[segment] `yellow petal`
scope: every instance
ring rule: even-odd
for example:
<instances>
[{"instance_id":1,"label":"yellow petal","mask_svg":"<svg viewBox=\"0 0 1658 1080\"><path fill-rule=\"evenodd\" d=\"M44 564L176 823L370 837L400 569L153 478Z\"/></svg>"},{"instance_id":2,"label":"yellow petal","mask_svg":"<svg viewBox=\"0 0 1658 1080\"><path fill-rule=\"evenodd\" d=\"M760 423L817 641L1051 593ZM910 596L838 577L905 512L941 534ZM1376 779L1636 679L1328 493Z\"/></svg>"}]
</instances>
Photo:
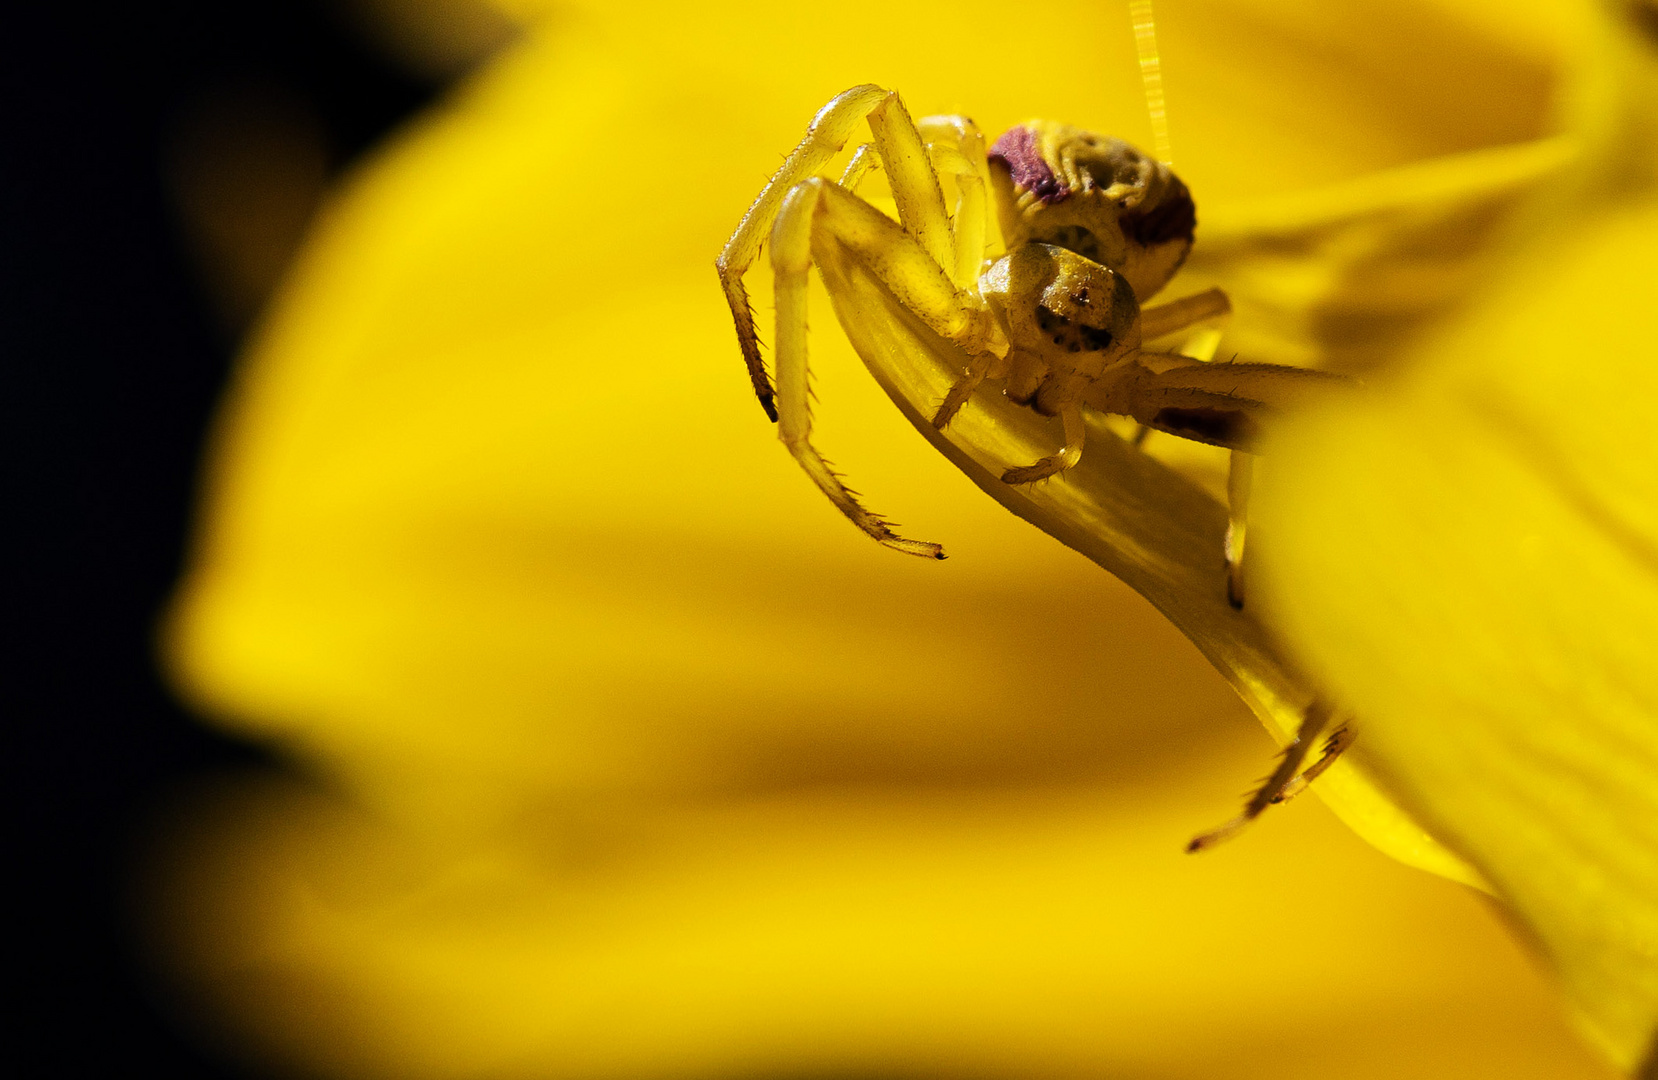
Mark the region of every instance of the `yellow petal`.
<instances>
[{"instance_id":1,"label":"yellow petal","mask_svg":"<svg viewBox=\"0 0 1658 1080\"><path fill-rule=\"evenodd\" d=\"M1413 367L1366 404L1304 419L1278 441L1270 481L1259 488L1265 606L1300 655L1362 716L1372 767L1384 787L1484 875L1555 969L1592 1038L1625 1069L1652 1059L1658 1022L1658 519L1658 454L1651 436L1651 403L1658 398L1658 322L1653 303L1651 254L1658 239L1658 176L1648 124L1657 98L1653 46L1627 37L1602 72L1634 58L1623 98L1591 117L1609 140L1564 197L1546 201L1498 287L1412 355ZM1618 134L1609 119L1635 121Z\"/></svg>"},{"instance_id":2,"label":"yellow petal","mask_svg":"<svg viewBox=\"0 0 1658 1080\"><path fill-rule=\"evenodd\" d=\"M1536 974L1473 893L1385 860L1326 817L1290 812L1243 844L1197 859L1178 850L1187 812L1235 759L1195 763L1188 746L1153 783L1100 788L786 791L708 803L593 807L563 822L550 815L506 841L451 848L328 796L279 788L194 807L192 823L215 821L168 895L170 947L198 1001L210 1002L241 1050L305 1075L405 1078L885 1074L1158 1076L1179 1080L1338 1076L1352 1080L1390 1080L1403 1074L1475 1080L1612 1080L1568 1034Z\"/></svg>"}]
</instances>

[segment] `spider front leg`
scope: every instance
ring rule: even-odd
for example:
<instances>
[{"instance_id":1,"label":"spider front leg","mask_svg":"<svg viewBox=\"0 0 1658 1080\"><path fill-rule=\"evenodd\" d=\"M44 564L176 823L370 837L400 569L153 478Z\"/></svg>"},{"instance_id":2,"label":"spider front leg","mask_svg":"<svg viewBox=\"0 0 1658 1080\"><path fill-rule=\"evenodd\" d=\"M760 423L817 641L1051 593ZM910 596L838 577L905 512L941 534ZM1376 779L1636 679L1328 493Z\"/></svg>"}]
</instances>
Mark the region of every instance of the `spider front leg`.
<instances>
[{"instance_id":1,"label":"spider front leg","mask_svg":"<svg viewBox=\"0 0 1658 1080\"><path fill-rule=\"evenodd\" d=\"M951 219L951 232L955 255L953 278L959 287L966 288L976 284L982 266L988 229L990 180L983 135L973 120L959 116L934 116L921 119L916 126L926 145L935 174L952 176L957 194L955 212Z\"/></svg>"},{"instance_id":2,"label":"spider front leg","mask_svg":"<svg viewBox=\"0 0 1658 1080\"><path fill-rule=\"evenodd\" d=\"M984 353L997 330L992 314L968 294L958 290L939 262L903 228L834 183L818 176L795 185L783 200L771 237L771 259L776 281L777 329L776 359L779 436L812 479L841 511L872 538L894 549L931 558L944 558L941 546L898 537L886 520L864 508L811 444L807 314L809 272L814 260L826 254L856 259L884 285L891 297L937 332L974 356Z\"/></svg>"},{"instance_id":3,"label":"spider front leg","mask_svg":"<svg viewBox=\"0 0 1658 1080\"><path fill-rule=\"evenodd\" d=\"M757 197L715 261L753 387L770 420L779 421L772 386L765 369L743 275L754 263L780 212L784 199L798 184L812 176L842 150L860 123L867 121L881 164L887 172L903 228L940 266L954 266L955 255L949 220L939 185L917 128L895 93L873 85L859 85L835 97L816 114L804 138Z\"/></svg>"},{"instance_id":4,"label":"spider front leg","mask_svg":"<svg viewBox=\"0 0 1658 1080\"><path fill-rule=\"evenodd\" d=\"M975 285L982 265L988 226L988 169L983 135L972 120L959 116L925 117L915 123L935 175L952 177L957 195L955 210L948 222L955 259L951 274L959 288ZM840 177L839 184L854 194L865 176L882 166L876 143L858 145Z\"/></svg>"}]
</instances>

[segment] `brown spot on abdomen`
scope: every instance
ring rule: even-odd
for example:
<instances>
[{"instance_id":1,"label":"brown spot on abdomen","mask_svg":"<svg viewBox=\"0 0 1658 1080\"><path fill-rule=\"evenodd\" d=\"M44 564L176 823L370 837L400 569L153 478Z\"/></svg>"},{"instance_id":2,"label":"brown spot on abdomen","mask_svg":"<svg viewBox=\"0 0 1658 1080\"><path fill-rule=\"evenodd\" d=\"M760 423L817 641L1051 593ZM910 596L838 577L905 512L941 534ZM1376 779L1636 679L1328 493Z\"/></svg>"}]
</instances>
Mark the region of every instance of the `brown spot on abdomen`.
<instances>
[{"instance_id":1,"label":"brown spot on abdomen","mask_svg":"<svg viewBox=\"0 0 1658 1080\"><path fill-rule=\"evenodd\" d=\"M1121 215L1119 221L1125 237L1139 245L1149 247L1177 239L1192 240L1195 233L1195 204L1187 188L1177 177L1170 176L1170 186L1157 206L1149 211L1130 211Z\"/></svg>"}]
</instances>

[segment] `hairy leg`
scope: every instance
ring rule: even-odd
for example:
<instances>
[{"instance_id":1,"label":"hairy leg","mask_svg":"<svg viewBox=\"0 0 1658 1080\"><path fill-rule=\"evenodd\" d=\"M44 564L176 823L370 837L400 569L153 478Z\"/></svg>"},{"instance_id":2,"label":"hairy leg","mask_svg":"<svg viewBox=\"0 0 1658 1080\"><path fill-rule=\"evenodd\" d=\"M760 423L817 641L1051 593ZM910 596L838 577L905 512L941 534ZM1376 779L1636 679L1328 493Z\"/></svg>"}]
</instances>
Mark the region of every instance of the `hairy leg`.
<instances>
[{"instance_id":1,"label":"hairy leg","mask_svg":"<svg viewBox=\"0 0 1658 1080\"><path fill-rule=\"evenodd\" d=\"M1213 288L1202 292L1170 302L1144 308L1141 312L1142 341L1150 342L1207 321L1221 318L1231 313L1230 301L1222 289ZM1210 356L1193 358L1206 361Z\"/></svg>"},{"instance_id":2,"label":"hairy leg","mask_svg":"<svg viewBox=\"0 0 1658 1080\"><path fill-rule=\"evenodd\" d=\"M1206 849L1234 836L1271 805L1286 798L1285 793L1300 777L1301 766L1314 742L1330 723L1334 711L1323 699L1315 699L1304 712L1302 722L1295 736L1283 749L1280 763L1271 775L1253 794L1240 815L1216 829L1200 835L1189 842L1186 850L1190 853ZM1295 788L1297 792L1306 786L1307 777ZM1329 766L1321 759L1319 771Z\"/></svg>"},{"instance_id":3,"label":"hairy leg","mask_svg":"<svg viewBox=\"0 0 1658 1080\"><path fill-rule=\"evenodd\" d=\"M951 176L956 184L957 201L952 221L952 234L955 256L952 278L961 288L975 284L982 268L989 221L989 175L984 138L976 124L968 118L959 116L923 117L916 125L928 148L935 174Z\"/></svg>"},{"instance_id":4,"label":"hairy leg","mask_svg":"<svg viewBox=\"0 0 1658 1080\"><path fill-rule=\"evenodd\" d=\"M896 300L942 336L954 341L976 357L994 326L993 316L957 289L942 267L899 225L834 183L814 176L790 190L778 214L771 239L771 260L776 279L779 437L818 486L847 517L878 542L901 551L933 558L944 557L939 545L908 540L896 534L888 521L864 508L811 444L807 308L809 273L816 251L828 245L863 264Z\"/></svg>"},{"instance_id":5,"label":"hairy leg","mask_svg":"<svg viewBox=\"0 0 1658 1080\"><path fill-rule=\"evenodd\" d=\"M1350 379L1326 372L1266 364L1236 363L1201 363L1177 354L1142 351L1113 378L1101 380L1090 388L1087 404L1103 412L1129 416L1149 427L1192 440L1236 450L1257 451L1261 429L1276 415L1354 387Z\"/></svg>"},{"instance_id":6,"label":"hairy leg","mask_svg":"<svg viewBox=\"0 0 1658 1080\"><path fill-rule=\"evenodd\" d=\"M842 93L825 105L814 118L805 137L762 190L715 261L753 387L769 418L778 420L773 391L761 356L751 305L742 280L772 230L787 194L799 183L811 177L843 148L859 124L867 121L884 168L888 172L903 227L940 266L954 266L955 258L949 222L938 181L914 124L895 93L873 85L861 85Z\"/></svg>"},{"instance_id":7,"label":"hairy leg","mask_svg":"<svg viewBox=\"0 0 1658 1080\"><path fill-rule=\"evenodd\" d=\"M1340 724L1326 739L1318 760L1295 777L1271 800L1275 804L1280 804L1288 801L1306 789L1316 778L1333 765L1343 752L1352 745L1356 732L1347 724Z\"/></svg>"},{"instance_id":8,"label":"hairy leg","mask_svg":"<svg viewBox=\"0 0 1658 1080\"><path fill-rule=\"evenodd\" d=\"M1060 413L1066 439L1065 446L1058 453L1042 459L1032 465L1010 468L1005 471L1001 478L1007 484L1025 484L1048 478L1075 466L1080 459L1085 441L1086 428L1082 417L1080 403L1072 403L1061 408Z\"/></svg>"},{"instance_id":9,"label":"hairy leg","mask_svg":"<svg viewBox=\"0 0 1658 1080\"><path fill-rule=\"evenodd\" d=\"M962 376L953 385L939 405L931 421L934 427L941 430L952 420L986 378L995 375L1001 359L990 353L986 352L975 356Z\"/></svg>"}]
</instances>

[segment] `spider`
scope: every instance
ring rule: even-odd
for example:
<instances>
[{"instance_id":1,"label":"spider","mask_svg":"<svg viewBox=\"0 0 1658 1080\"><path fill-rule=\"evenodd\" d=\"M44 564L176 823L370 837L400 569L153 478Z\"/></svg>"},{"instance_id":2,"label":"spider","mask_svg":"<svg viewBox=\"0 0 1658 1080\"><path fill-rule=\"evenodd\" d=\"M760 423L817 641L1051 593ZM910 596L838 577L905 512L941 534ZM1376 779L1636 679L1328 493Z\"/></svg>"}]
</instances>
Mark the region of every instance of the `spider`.
<instances>
[{"instance_id":1,"label":"spider","mask_svg":"<svg viewBox=\"0 0 1658 1080\"><path fill-rule=\"evenodd\" d=\"M1228 601L1242 608L1241 555L1251 458L1265 422L1307 396L1346 382L1327 373L1267 364L1209 363L1141 345L1229 314L1230 302L1219 288L1152 307L1141 306L1171 280L1192 248L1196 219L1193 197L1169 168L1122 141L1039 119L1014 126L988 147L974 122L958 115L912 119L895 91L861 84L835 97L815 115L803 140L765 185L716 261L753 388L787 448L832 502L867 535L898 551L942 560L942 546L900 537L886 520L863 506L811 444L807 346L807 278L813 263L853 260L909 315L958 348L967 360L930 420L941 431L987 380L1001 380L1006 397L1062 422L1063 448L1037 462L1006 467L1003 483L1028 484L1060 475L1081 460L1085 409L1132 417L1144 433L1155 430L1232 450L1231 523L1225 545ZM1274 772L1234 820L1192 841L1193 852L1231 836L1269 806L1289 799L1333 763L1353 738L1326 701L1314 700ZM776 284L776 391L768 379L743 278L768 240ZM874 167L885 171L897 212L896 221L855 194L859 183ZM817 173L850 142L862 122L873 139L856 147L837 183ZM992 200L1006 254L984 259ZM950 177L956 198L953 215L946 208L941 176ZM1329 733L1313 765L1301 768L1319 735Z\"/></svg>"},{"instance_id":2,"label":"spider","mask_svg":"<svg viewBox=\"0 0 1658 1080\"><path fill-rule=\"evenodd\" d=\"M808 271L829 255L849 257L862 265L900 306L971 358L931 417L942 430L987 379L1003 381L1006 397L1062 422L1064 446L1038 462L1007 467L1003 482L1024 485L1059 475L1079 462L1084 448L1083 408L1131 417L1143 427L1233 450L1232 527L1226 546L1228 600L1241 608L1242 521L1249 486L1247 454L1256 449L1263 422L1311 392L1340 380L1326 373L1267 364L1211 363L1142 348L1142 344L1230 313L1230 303L1219 288L1153 307L1141 306L1175 275L1193 244L1196 216L1191 193L1169 168L1121 141L1049 121L1028 121L1005 132L988 150L976 124L961 115L912 119L895 92L867 83L838 94L815 115L804 138L762 190L721 252L716 264L754 390L786 446L816 484L852 522L885 547L942 560L941 545L901 538L886 520L863 506L811 444L806 326ZM776 391L766 372L743 277L769 239L776 297ZM874 167L885 171L899 218L895 221L855 194L859 183ZM873 140L857 146L838 182L817 174L866 122ZM993 200L1006 254L991 262L983 259ZM940 176L950 176L957 194L953 215L946 208Z\"/></svg>"}]
</instances>

